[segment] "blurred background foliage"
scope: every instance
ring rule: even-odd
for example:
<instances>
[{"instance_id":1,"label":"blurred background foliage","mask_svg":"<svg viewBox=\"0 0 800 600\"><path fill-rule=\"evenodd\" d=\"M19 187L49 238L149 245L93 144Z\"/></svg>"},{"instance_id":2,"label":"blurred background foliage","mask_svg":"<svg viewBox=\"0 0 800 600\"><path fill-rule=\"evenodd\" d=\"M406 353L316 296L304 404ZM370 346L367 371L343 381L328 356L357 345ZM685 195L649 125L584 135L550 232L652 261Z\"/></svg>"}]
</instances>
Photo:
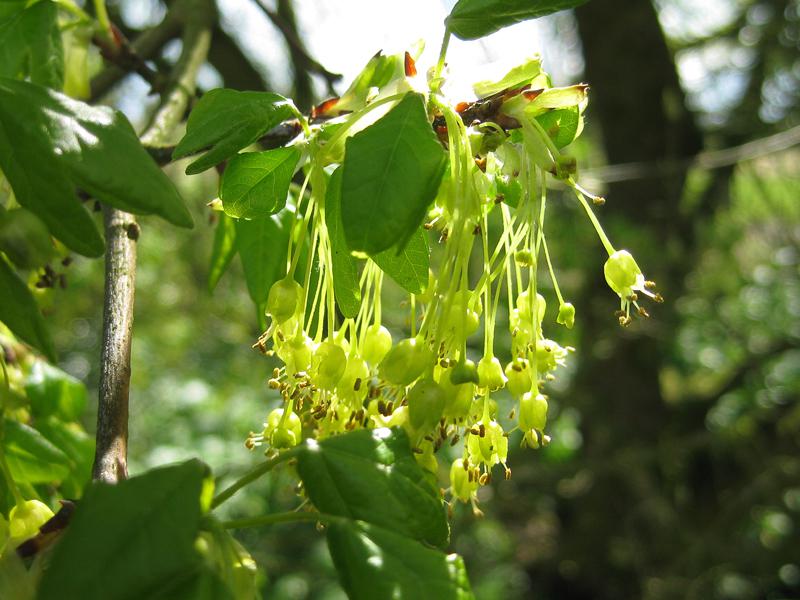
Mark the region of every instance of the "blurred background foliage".
<instances>
[{"instance_id":1,"label":"blurred background foliage","mask_svg":"<svg viewBox=\"0 0 800 600\"><path fill-rule=\"evenodd\" d=\"M520 56L539 50L559 83L583 79L592 85L586 132L575 148L586 186L608 196L600 215L615 240L631 250L668 299L626 330L616 326L615 303L602 278L602 253L586 220L560 191L555 189L549 240L564 291L579 311L569 342L577 347L569 371L550 387L552 445L542 451L515 450L509 460L514 476L482 490L483 519L464 506L455 507L453 548L465 557L478 599L650 599L693 598L734 600L800 598L800 159L800 58L800 4L795 0L641 0L592 0L575 12L556 15L536 24L540 46L518 46L528 33L509 33ZM273 365L249 347L260 331L237 263L211 295L206 283L214 220L204 204L216 196L216 174L185 178L182 163L168 167L199 223L193 232L178 231L153 219L144 220L139 252L131 398L130 472L197 455L224 477L258 460L242 443L278 400L265 385ZM306 108L340 85L322 66L351 75L378 48L362 46L355 66L340 69L336 45L318 50L323 40L357 36L356 31L335 31L334 10L356 26L378 9L387 13L368 27L379 30L407 20L406 11L422 26L430 17L421 3L389 8L386 3L243 0L219 0L220 21L201 83L206 88L269 89L294 96ZM306 524L240 532L240 538L264 570L264 596L272 599L342 598L322 537ZM78 259L68 268L69 289L54 289L48 314L63 370L88 383L91 399L97 387L103 262ZM296 506L292 475L285 472L251 487L225 506L231 518ZM115 20L132 39L161 20L168 6L158 0L122 0L110 6ZM143 123L150 107L145 85L130 75L104 98ZM755 143L708 168L697 154L748 143ZM176 60L180 43L167 37L149 58L157 64ZM84 425L92 432L96 404L90 401ZM769 147L772 134L784 134L783 143ZM450 3L435 7L443 15Z\"/></svg>"}]
</instances>

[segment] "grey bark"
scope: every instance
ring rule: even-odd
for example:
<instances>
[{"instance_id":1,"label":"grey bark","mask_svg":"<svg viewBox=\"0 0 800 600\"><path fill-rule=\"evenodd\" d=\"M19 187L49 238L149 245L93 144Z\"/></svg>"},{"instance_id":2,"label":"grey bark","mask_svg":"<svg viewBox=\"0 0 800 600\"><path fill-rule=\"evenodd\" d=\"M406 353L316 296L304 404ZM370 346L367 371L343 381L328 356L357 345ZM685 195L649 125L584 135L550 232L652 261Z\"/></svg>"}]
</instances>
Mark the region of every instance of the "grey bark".
<instances>
[{"instance_id":1,"label":"grey bark","mask_svg":"<svg viewBox=\"0 0 800 600\"><path fill-rule=\"evenodd\" d=\"M104 318L95 460L93 468L93 478L113 484L127 477L127 453L131 351L136 265L136 247L140 229L134 216L107 206L104 210L107 247L106 256ZM141 139L144 144L152 146L168 144L174 127L180 122L194 93L197 73L207 57L215 14L212 0L185 0L174 7L184 23L183 52L175 67L172 85Z\"/></svg>"}]
</instances>

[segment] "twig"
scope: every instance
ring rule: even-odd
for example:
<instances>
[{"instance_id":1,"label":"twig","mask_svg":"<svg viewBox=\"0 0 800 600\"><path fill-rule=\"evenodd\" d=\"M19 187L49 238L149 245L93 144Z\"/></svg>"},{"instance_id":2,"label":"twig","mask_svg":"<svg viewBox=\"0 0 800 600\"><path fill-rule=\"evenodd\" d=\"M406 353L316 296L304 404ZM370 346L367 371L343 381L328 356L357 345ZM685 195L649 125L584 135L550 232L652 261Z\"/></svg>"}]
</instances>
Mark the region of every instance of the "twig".
<instances>
[{"instance_id":1,"label":"twig","mask_svg":"<svg viewBox=\"0 0 800 600\"><path fill-rule=\"evenodd\" d=\"M270 9L264 5L263 0L258 0L257 4L273 24L280 30L293 53L308 71L316 73L324 78L327 84L328 90L331 95L335 94L333 84L341 80L342 75L335 73L329 71L309 54L302 41L298 36L295 30L279 13Z\"/></svg>"},{"instance_id":2,"label":"twig","mask_svg":"<svg viewBox=\"0 0 800 600\"><path fill-rule=\"evenodd\" d=\"M150 81L153 76L146 75L144 71L137 70L137 66L143 65L148 70L153 71L146 65L146 61L152 58L171 40L175 38L180 34L182 23L177 10L171 9L160 24L139 36L133 43L127 44L127 53L119 55L120 60L116 63L113 52L106 58L115 63L105 69L91 80L91 93L89 102L94 102L103 96L131 71L135 70L153 85L155 81ZM127 54L127 60L123 59Z\"/></svg>"},{"instance_id":3,"label":"twig","mask_svg":"<svg viewBox=\"0 0 800 600\"><path fill-rule=\"evenodd\" d=\"M92 477L112 484L127 477L128 403L131 370L130 357L136 266L136 244L140 232L133 215L105 206L104 211L107 246L106 257L103 345L101 360L101 378L96 440L97 444ZM183 0L180 4L185 5L187 18L183 39L183 52L175 67L173 84L142 138L142 142L151 146L165 143L173 129L181 120L194 91L197 72L204 62L210 45L214 8L212 0Z\"/></svg>"}]
</instances>

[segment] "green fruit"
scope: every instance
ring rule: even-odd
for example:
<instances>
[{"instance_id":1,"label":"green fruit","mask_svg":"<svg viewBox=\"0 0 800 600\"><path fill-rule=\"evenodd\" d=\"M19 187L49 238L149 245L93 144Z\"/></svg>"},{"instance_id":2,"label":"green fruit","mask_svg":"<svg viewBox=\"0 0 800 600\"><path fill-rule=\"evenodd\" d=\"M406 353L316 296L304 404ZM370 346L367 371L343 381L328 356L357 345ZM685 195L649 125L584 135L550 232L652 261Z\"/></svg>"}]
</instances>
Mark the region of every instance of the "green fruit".
<instances>
[{"instance_id":1,"label":"green fruit","mask_svg":"<svg viewBox=\"0 0 800 600\"><path fill-rule=\"evenodd\" d=\"M388 352L379 365L379 375L388 382L397 385L409 385L419 377L434 364L435 357L433 353L420 338L407 338L399 342Z\"/></svg>"}]
</instances>

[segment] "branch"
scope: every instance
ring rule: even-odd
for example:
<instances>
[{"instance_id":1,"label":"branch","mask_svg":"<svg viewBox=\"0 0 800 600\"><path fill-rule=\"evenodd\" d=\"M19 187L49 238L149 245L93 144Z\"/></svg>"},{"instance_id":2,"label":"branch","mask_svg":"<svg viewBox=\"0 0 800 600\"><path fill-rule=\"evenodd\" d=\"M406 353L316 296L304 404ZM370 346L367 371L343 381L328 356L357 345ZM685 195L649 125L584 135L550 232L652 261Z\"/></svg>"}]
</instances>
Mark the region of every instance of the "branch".
<instances>
[{"instance_id":1,"label":"branch","mask_svg":"<svg viewBox=\"0 0 800 600\"><path fill-rule=\"evenodd\" d=\"M324 78L327 84L328 90L331 95L335 95L333 84L341 80L342 75L335 73L329 71L309 54L293 26L277 12L270 9L264 5L263 0L258 0L257 4L269 19L280 31L283 35L287 43L294 58L305 67L308 71L316 73Z\"/></svg>"},{"instance_id":2,"label":"branch","mask_svg":"<svg viewBox=\"0 0 800 600\"><path fill-rule=\"evenodd\" d=\"M124 37L120 37L120 46L118 52L108 51L104 52L104 56L114 63L94 77L91 82L91 88L90 103L96 102L103 96L131 71L137 71L156 89L158 74L147 66L145 62L157 55L168 42L178 36L181 30L182 23L177 10L171 9L160 24L142 34L131 45Z\"/></svg>"},{"instance_id":3,"label":"branch","mask_svg":"<svg viewBox=\"0 0 800 600\"><path fill-rule=\"evenodd\" d=\"M131 371L130 358L136 266L136 245L139 235L139 228L133 215L110 207L104 207L105 229L107 243L105 281L104 321L95 459L92 478L111 483L127 477L127 452L129 388ZM205 60L210 43L214 9L212 0L182 0L179 5L187 7L183 40L183 52L173 72L173 82L160 107L142 137L142 143L152 146L165 143L175 126L181 121L190 100L194 93L197 72Z\"/></svg>"}]
</instances>

